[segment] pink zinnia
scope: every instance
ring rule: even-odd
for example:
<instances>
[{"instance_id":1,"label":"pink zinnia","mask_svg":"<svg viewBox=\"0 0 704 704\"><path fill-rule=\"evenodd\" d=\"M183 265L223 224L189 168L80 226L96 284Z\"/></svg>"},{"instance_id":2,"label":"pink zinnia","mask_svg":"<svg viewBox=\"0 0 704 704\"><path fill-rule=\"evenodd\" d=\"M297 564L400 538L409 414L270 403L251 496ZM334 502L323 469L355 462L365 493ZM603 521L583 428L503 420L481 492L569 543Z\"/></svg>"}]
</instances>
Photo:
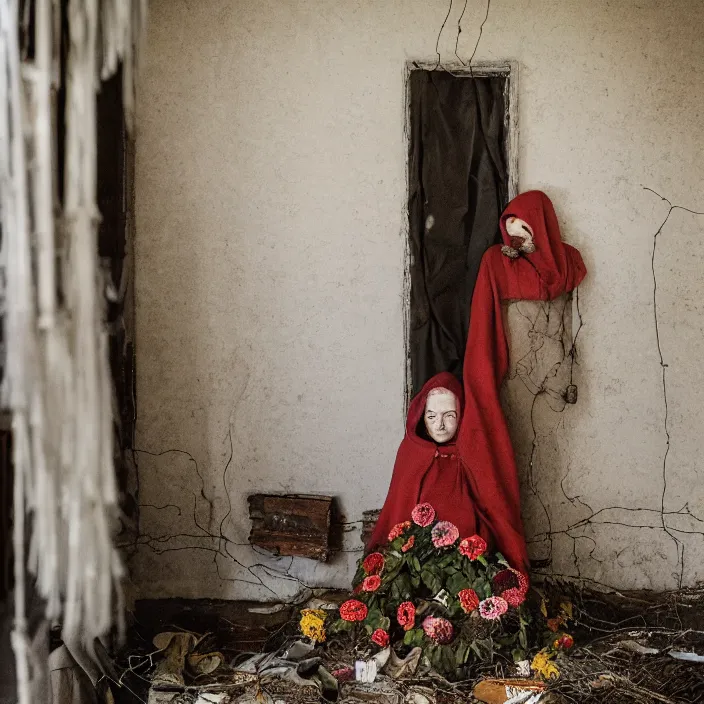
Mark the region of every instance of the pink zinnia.
<instances>
[{"instance_id":1,"label":"pink zinnia","mask_svg":"<svg viewBox=\"0 0 704 704\"><path fill-rule=\"evenodd\" d=\"M471 560L475 560L487 550L487 544L485 540L477 534L473 536L469 537L462 540L459 545L459 552L464 556Z\"/></svg>"},{"instance_id":2,"label":"pink zinnia","mask_svg":"<svg viewBox=\"0 0 704 704\"><path fill-rule=\"evenodd\" d=\"M453 639L454 631L452 624L447 619L428 616L423 622L423 629L427 636L437 643L442 644L448 643Z\"/></svg>"},{"instance_id":3,"label":"pink zinnia","mask_svg":"<svg viewBox=\"0 0 704 704\"><path fill-rule=\"evenodd\" d=\"M414 523L421 527L427 527L432 523L435 517L435 511L431 504L427 503L419 503L412 511L411 516Z\"/></svg>"},{"instance_id":4,"label":"pink zinnia","mask_svg":"<svg viewBox=\"0 0 704 704\"><path fill-rule=\"evenodd\" d=\"M378 575L370 575L365 578L362 583L362 587L365 592L373 592L377 590L381 585L381 577Z\"/></svg>"},{"instance_id":5,"label":"pink zinnia","mask_svg":"<svg viewBox=\"0 0 704 704\"><path fill-rule=\"evenodd\" d=\"M525 592L524 592L517 588L509 588L501 593L500 596L503 599L512 607L516 608L522 604L525 600Z\"/></svg>"},{"instance_id":6,"label":"pink zinnia","mask_svg":"<svg viewBox=\"0 0 704 704\"><path fill-rule=\"evenodd\" d=\"M432 542L436 548L448 547L455 543L459 537L459 530L455 525L448 521L439 521L433 528L431 534Z\"/></svg>"},{"instance_id":7,"label":"pink zinnia","mask_svg":"<svg viewBox=\"0 0 704 704\"><path fill-rule=\"evenodd\" d=\"M482 617L489 620L494 620L499 618L508 611L508 603L501 597L492 596L479 603L479 612Z\"/></svg>"}]
</instances>

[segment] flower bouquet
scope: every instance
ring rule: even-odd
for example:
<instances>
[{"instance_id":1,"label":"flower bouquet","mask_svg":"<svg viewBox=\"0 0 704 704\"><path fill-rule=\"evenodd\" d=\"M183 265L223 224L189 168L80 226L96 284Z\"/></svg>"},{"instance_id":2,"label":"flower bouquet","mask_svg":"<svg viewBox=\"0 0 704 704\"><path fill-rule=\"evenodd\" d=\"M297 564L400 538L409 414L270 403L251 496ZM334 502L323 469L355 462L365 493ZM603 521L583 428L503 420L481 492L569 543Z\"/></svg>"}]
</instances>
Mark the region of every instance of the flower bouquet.
<instances>
[{"instance_id":1,"label":"flower bouquet","mask_svg":"<svg viewBox=\"0 0 704 704\"><path fill-rule=\"evenodd\" d=\"M525 602L528 586L527 577L510 567L500 553L488 554L486 542L477 534L460 539L459 530L451 522L436 520L435 509L425 502L414 507L409 521L393 526L385 546L360 560L353 582L354 596L339 606L339 618L332 626L332 631L364 631L375 646L421 647L428 662L434 669L447 677L459 676L472 661L489 661L499 652L512 656L515 661L524 660L528 646L526 629L530 621Z\"/></svg>"}]
</instances>

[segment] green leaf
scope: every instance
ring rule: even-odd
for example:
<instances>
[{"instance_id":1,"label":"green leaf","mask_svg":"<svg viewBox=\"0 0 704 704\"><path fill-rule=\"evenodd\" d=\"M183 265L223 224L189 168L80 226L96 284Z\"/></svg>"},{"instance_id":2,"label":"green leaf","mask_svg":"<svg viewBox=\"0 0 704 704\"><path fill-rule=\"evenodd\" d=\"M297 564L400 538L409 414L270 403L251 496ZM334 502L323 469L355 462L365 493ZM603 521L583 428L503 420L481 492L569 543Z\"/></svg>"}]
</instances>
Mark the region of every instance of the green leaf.
<instances>
[{"instance_id":1,"label":"green leaf","mask_svg":"<svg viewBox=\"0 0 704 704\"><path fill-rule=\"evenodd\" d=\"M415 572L420 573L421 571L421 567L420 562L417 556L413 555L411 558L411 563L412 567Z\"/></svg>"},{"instance_id":2,"label":"green leaf","mask_svg":"<svg viewBox=\"0 0 704 704\"><path fill-rule=\"evenodd\" d=\"M521 661L526 659L526 651L521 648L514 648L511 653L514 663L517 663Z\"/></svg>"},{"instance_id":3,"label":"green leaf","mask_svg":"<svg viewBox=\"0 0 704 704\"><path fill-rule=\"evenodd\" d=\"M495 557L498 563L506 567L510 567L509 563L508 562L504 556L500 553L496 551L495 556Z\"/></svg>"},{"instance_id":4,"label":"green leaf","mask_svg":"<svg viewBox=\"0 0 704 704\"><path fill-rule=\"evenodd\" d=\"M457 667L459 667L466 663L470 653L470 646L466 643L462 642L457 648L455 652L455 663Z\"/></svg>"},{"instance_id":5,"label":"green leaf","mask_svg":"<svg viewBox=\"0 0 704 704\"><path fill-rule=\"evenodd\" d=\"M391 622L389 617L383 617L379 622L378 628L380 628L388 632L390 628Z\"/></svg>"},{"instance_id":6,"label":"green leaf","mask_svg":"<svg viewBox=\"0 0 704 704\"><path fill-rule=\"evenodd\" d=\"M371 635L375 629L371 626L370 625L365 623L365 627L364 625L365 630L368 635Z\"/></svg>"},{"instance_id":7,"label":"green leaf","mask_svg":"<svg viewBox=\"0 0 704 704\"><path fill-rule=\"evenodd\" d=\"M469 581L461 572L457 572L448 578L446 583L448 591L455 597L460 591L469 587Z\"/></svg>"},{"instance_id":8,"label":"green leaf","mask_svg":"<svg viewBox=\"0 0 704 704\"><path fill-rule=\"evenodd\" d=\"M434 595L442 589L442 582L436 574L432 571L428 569L424 569L421 574L421 578L423 582L431 592Z\"/></svg>"},{"instance_id":9,"label":"green leaf","mask_svg":"<svg viewBox=\"0 0 704 704\"><path fill-rule=\"evenodd\" d=\"M526 651L528 647L527 631L522 627L518 634L520 646Z\"/></svg>"}]
</instances>

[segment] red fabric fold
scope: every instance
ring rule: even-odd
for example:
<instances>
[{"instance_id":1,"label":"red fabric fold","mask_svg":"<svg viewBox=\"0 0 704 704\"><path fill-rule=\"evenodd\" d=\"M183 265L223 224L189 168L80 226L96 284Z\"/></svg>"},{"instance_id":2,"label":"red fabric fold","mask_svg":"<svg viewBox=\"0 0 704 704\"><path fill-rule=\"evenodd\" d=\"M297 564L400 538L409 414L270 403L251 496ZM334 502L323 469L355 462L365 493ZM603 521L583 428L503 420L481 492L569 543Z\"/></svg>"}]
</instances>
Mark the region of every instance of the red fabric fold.
<instances>
[{"instance_id":1,"label":"red fabric fold","mask_svg":"<svg viewBox=\"0 0 704 704\"><path fill-rule=\"evenodd\" d=\"M491 528L495 546L515 568L527 574L529 565L520 509L519 483L513 450L499 396L501 384L507 372L509 357L502 313L502 302L513 299L534 300L551 300L574 289L587 273L579 251L562 242L558 223L551 200L542 192L532 191L520 195L512 201L501 216L500 225L505 246L515 246L506 230L506 220L513 216L525 221L533 231L534 253L522 253L514 260L503 253L501 245L495 245L484 253L472 301L470 322L463 369L465 407L457 438L457 448L462 462L471 473L479 506Z\"/></svg>"},{"instance_id":2,"label":"red fabric fold","mask_svg":"<svg viewBox=\"0 0 704 704\"><path fill-rule=\"evenodd\" d=\"M423 427L423 418L427 396L432 389L443 387L453 392L458 399L460 408L458 421L462 423L463 403L463 391L461 385L454 375L444 372L431 378L411 402L408 413L405 436L399 448L387 497L373 533L367 545L368 550L386 542L388 534L394 525L411 519L411 512L418 503L429 502L434 508L438 519L450 521L459 527L461 538L479 533L487 542L491 541L491 531L482 516L475 498L475 490L472 477L461 461L455 443L438 444L418 434L418 430Z\"/></svg>"}]
</instances>

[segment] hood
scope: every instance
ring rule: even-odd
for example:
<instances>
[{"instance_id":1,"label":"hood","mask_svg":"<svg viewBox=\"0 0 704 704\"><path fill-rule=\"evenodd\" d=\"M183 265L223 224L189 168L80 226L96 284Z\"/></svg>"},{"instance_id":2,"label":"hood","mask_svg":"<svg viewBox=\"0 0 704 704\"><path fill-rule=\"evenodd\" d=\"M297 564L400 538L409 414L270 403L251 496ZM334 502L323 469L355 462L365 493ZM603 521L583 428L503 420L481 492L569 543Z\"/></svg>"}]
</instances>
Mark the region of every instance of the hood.
<instances>
[{"instance_id":1,"label":"hood","mask_svg":"<svg viewBox=\"0 0 704 704\"><path fill-rule=\"evenodd\" d=\"M412 400L409 407L406 426L406 435L417 442L435 446L434 442L418 435L417 430L424 414L427 397L431 390L438 388L445 388L452 392L459 400L458 429L460 424L464 407L464 394L462 385L453 374L446 372L437 374L427 381L420 391Z\"/></svg>"},{"instance_id":2,"label":"hood","mask_svg":"<svg viewBox=\"0 0 704 704\"><path fill-rule=\"evenodd\" d=\"M509 256L519 256L528 260L535 269L550 299L567 290L571 290L586 276L586 269L578 252L562 242L559 226L552 202L542 191L529 191L518 196L511 201L500 218L500 226L505 252ZM509 221L513 217L519 219L522 223Z\"/></svg>"}]
</instances>

